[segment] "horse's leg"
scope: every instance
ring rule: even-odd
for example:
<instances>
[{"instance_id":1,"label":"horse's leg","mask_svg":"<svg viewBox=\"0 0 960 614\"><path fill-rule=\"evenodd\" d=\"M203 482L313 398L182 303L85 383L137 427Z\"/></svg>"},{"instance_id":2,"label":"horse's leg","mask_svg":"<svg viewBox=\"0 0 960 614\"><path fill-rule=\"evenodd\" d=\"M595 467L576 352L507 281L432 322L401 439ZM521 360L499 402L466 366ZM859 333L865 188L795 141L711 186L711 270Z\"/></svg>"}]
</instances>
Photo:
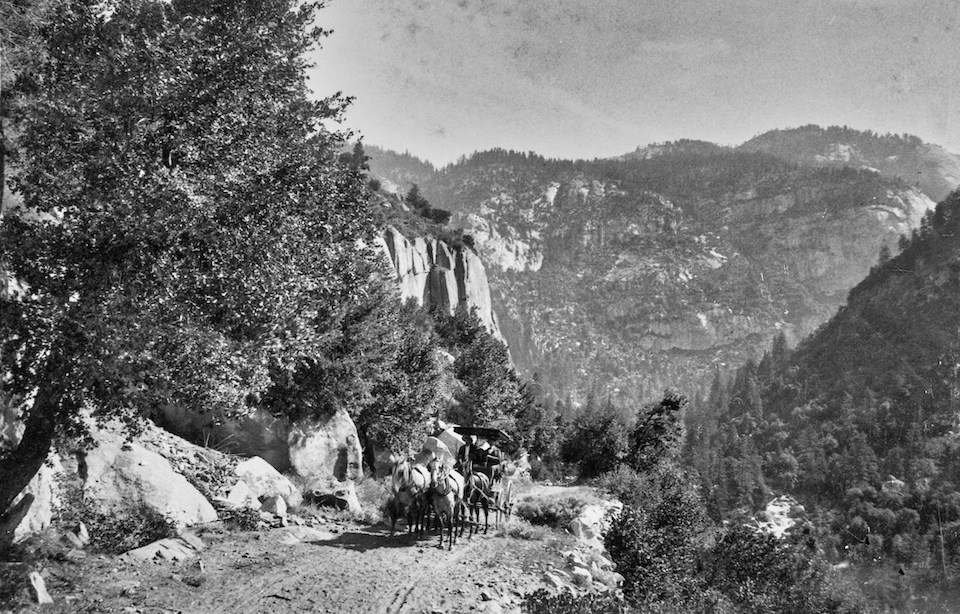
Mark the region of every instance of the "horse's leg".
<instances>
[{"instance_id":1,"label":"horse's leg","mask_svg":"<svg viewBox=\"0 0 960 614\"><path fill-rule=\"evenodd\" d=\"M457 514L457 503L455 499L453 506L449 508L448 515L449 524L448 531L448 550L452 550L453 540L455 539L454 532Z\"/></svg>"}]
</instances>

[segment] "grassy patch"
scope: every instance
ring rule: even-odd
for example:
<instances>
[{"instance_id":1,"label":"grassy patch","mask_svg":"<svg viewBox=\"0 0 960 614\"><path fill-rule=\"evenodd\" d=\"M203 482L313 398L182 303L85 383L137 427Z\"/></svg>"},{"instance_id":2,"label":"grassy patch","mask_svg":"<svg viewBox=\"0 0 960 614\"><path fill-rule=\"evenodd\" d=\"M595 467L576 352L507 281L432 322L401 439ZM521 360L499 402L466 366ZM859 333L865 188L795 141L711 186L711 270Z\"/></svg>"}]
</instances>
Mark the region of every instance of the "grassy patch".
<instances>
[{"instance_id":1,"label":"grassy patch","mask_svg":"<svg viewBox=\"0 0 960 614\"><path fill-rule=\"evenodd\" d=\"M521 518L513 517L502 523L497 532L497 536L508 537L532 541L542 541L552 535L552 531L546 527L534 525L527 521Z\"/></svg>"}]
</instances>

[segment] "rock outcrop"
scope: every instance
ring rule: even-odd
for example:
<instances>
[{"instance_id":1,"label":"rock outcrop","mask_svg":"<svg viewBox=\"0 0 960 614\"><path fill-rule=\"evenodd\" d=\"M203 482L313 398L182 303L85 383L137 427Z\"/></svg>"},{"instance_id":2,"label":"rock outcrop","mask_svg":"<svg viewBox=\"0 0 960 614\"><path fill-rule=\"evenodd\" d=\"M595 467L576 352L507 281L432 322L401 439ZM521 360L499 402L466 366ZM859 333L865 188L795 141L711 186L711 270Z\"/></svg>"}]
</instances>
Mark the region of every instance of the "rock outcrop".
<instances>
[{"instance_id":1,"label":"rock outcrop","mask_svg":"<svg viewBox=\"0 0 960 614\"><path fill-rule=\"evenodd\" d=\"M322 420L299 423L291 429L289 440L289 451L293 469L301 476L309 478L331 478L342 481L359 479L362 475L362 452L356 427L346 410L341 408L333 414Z\"/></svg>"},{"instance_id":2,"label":"rock outcrop","mask_svg":"<svg viewBox=\"0 0 960 614\"><path fill-rule=\"evenodd\" d=\"M389 262L399 288L402 300L414 299L421 305L440 308L452 314L461 303L469 309L475 308L477 315L487 330L497 337L502 339L496 317L491 303L490 290L484 265L479 256L467 246L453 248L442 241L431 237L416 237L412 239L405 238L396 228L388 227L378 242L378 246Z\"/></svg>"}]
</instances>

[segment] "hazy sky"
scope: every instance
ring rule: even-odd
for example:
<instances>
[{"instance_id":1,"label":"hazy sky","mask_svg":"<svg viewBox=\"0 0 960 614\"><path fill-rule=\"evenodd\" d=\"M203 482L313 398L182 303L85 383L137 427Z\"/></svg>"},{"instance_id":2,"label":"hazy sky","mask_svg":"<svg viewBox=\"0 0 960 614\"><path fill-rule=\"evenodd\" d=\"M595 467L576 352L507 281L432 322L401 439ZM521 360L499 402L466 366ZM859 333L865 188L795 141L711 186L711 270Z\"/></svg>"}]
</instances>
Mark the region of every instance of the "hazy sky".
<instances>
[{"instance_id":1,"label":"hazy sky","mask_svg":"<svg viewBox=\"0 0 960 614\"><path fill-rule=\"evenodd\" d=\"M566 158L588 158L618 155L652 142L691 137L734 145L769 129L813 123L845 125L882 132L909 132L960 153L960 0L333 0L319 14L319 25L336 30L317 54L311 84L318 96L340 90L357 98L348 115L347 126L361 132L366 142L412 153L440 164L480 149L502 147Z\"/></svg>"}]
</instances>

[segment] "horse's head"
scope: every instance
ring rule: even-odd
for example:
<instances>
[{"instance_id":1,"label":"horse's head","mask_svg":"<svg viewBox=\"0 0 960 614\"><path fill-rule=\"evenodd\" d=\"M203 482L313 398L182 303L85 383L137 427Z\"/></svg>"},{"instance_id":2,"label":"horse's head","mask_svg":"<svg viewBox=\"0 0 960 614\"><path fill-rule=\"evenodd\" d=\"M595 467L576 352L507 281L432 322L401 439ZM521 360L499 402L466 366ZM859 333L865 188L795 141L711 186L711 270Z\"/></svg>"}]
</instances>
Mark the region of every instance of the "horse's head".
<instances>
[{"instance_id":1,"label":"horse's head","mask_svg":"<svg viewBox=\"0 0 960 614\"><path fill-rule=\"evenodd\" d=\"M427 464L427 469L430 476L430 488L434 490L438 490L446 479L448 472L448 468L435 458Z\"/></svg>"},{"instance_id":2,"label":"horse's head","mask_svg":"<svg viewBox=\"0 0 960 614\"><path fill-rule=\"evenodd\" d=\"M399 459L394 464L392 474L392 488L395 493L408 487L411 482L411 471L412 465L408 459Z\"/></svg>"}]
</instances>

